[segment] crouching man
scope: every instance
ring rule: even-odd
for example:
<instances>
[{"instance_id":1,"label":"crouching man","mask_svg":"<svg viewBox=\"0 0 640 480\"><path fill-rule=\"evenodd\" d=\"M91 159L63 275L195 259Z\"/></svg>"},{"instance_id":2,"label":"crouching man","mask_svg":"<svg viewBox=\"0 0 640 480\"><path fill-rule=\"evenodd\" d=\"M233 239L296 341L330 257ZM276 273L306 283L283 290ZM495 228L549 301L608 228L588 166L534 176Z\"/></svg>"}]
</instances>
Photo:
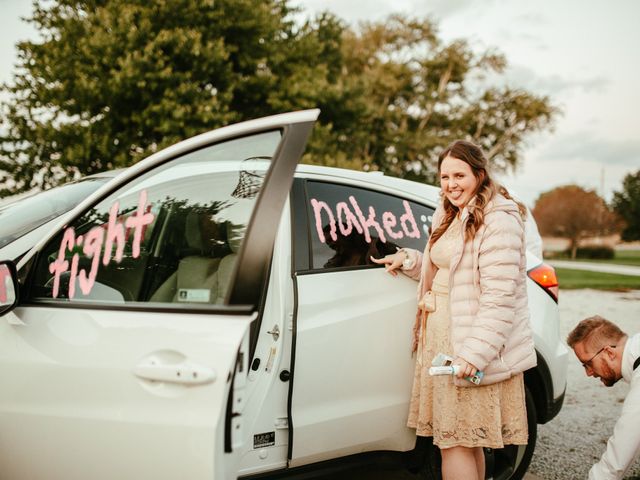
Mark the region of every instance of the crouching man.
<instances>
[{"instance_id":1,"label":"crouching man","mask_svg":"<svg viewBox=\"0 0 640 480\"><path fill-rule=\"evenodd\" d=\"M589 473L589 480L605 480L622 479L626 471L640 454L640 333L630 337L615 324L599 316L594 316L583 320L568 334L567 341L584 368L586 374L600 379L603 384L610 387L621 379L630 384L630 389L625 399L621 415L615 425L613 435L609 438L606 449L599 462L592 466Z\"/></svg>"}]
</instances>

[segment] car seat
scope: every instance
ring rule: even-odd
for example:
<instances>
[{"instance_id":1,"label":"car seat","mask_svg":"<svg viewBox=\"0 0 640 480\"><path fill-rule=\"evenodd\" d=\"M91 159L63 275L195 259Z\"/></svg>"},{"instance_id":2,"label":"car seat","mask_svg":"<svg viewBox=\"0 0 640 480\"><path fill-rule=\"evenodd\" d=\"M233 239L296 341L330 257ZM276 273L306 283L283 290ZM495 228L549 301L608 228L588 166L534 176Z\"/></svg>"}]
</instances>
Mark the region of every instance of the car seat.
<instances>
[{"instance_id":1,"label":"car seat","mask_svg":"<svg viewBox=\"0 0 640 480\"><path fill-rule=\"evenodd\" d=\"M176 270L169 277L151 296L150 301L168 303L176 302L193 303L214 303L214 289L217 279L215 275L221 262L221 258L212 258L206 254L211 251L208 244L212 240L203 238L203 232L201 226L201 221L211 222L211 214L205 214L190 212L185 217L184 232L188 255L180 259Z\"/></svg>"},{"instance_id":2,"label":"car seat","mask_svg":"<svg viewBox=\"0 0 640 480\"><path fill-rule=\"evenodd\" d=\"M245 230L246 226L243 224L239 225L227 221L226 225L227 243L231 253L222 258L215 274L214 295L213 301L217 304L223 304L229 287L240 247L244 238Z\"/></svg>"}]
</instances>

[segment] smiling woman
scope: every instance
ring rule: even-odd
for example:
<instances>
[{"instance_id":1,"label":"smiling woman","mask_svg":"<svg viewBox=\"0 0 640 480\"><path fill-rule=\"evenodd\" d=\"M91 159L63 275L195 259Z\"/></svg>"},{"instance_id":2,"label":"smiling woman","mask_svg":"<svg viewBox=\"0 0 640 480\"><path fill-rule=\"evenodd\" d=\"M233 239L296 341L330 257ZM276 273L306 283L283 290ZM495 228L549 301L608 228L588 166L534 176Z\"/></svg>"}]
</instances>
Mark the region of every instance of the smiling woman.
<instances>
[{"instance_id":1,"label":"smiling woman","mask_svg":"<svg viewBox=\"0 0 640 480\"><path fill-rule=\"evenodd\" d=\"M407 275L420 281L418 310L414 332L414 348L417 352L414 382L407 424L420 437L431 437L442 453L443 479L461 478L484 479L486 470L483 448L500 449L507 445L526 445L529 441L523 372L537 364L527 309L525 240L524 225L526 208L512 199L507 191L492 179L488 170L488 162L481 148L467 141L457 140L440 153L438 167L442 190L442 200L433 217L433 232L423 253L406 249L377 261L384 264L392 274L399 268ZM455 378L432 378L425 365L442 365L436 360L444 355L451 357ZM483 380L476 383L469 379L477 375Z\"/></svg>"}]
</instances>

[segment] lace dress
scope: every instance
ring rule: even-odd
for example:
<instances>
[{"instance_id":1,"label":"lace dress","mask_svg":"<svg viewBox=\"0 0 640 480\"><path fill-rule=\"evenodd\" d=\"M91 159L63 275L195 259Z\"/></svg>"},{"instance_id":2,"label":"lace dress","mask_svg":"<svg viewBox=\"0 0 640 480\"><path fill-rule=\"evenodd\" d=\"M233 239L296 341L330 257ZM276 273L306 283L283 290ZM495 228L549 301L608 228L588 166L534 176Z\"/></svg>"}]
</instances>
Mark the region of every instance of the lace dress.
<instances>
[{"instance_id":1,"label":"lace dress","mask_svg":"<svg viewBox=\"0 0 640 480\"><path fill-rule=\"evenodd\" d=\"M431 291L435 294L435 311L429 314L425 330L421 331L418 348L414 381L407 424L420 436L432 436L435 444L442 448L458 446L500 448L507 444L526 444L528 440L523 374L519 374L505 381L486 386L456 387L451 376L429 376L428 371L433 357L441 352L453 356L450 340L449 286L449 266L455 243L461 236L461 222L456 218L445 232L433 245L430 252L431 259L438 268Z\"/></svg>"}]
</instances>

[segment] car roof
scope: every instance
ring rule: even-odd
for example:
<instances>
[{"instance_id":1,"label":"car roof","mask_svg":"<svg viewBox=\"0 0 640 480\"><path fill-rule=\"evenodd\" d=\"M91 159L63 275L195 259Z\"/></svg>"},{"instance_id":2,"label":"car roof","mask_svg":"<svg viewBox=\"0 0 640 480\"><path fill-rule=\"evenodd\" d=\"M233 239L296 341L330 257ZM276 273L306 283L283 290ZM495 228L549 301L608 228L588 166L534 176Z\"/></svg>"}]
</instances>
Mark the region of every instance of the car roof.
<instances>
[{"instance_id":1,"label":"car roof","mask_svg":"<svg viewBox=\"0 0 640 480\"><path fill-rule=\"evenodd\" d=\"M81 178L81 179L92 178L113 178L115 177L127 169L128 168L121 168L117 169L109 170L89 175Z\"/></svg>"},{"instance_id":2,"label":"car roof","mask_svg":"<svg viewBox=\"0 0 640 480\"><path fill-rule=\"evenodd\" d=\"M435 209L440 199L440 188L432 185L388 176L379 171L365 172L332 167L299 164L296 170L296 177L308 178L320 181L328 181L346 184L351 186L372 187L391 194L395 193L407 197L411 197L421 203L430 203ZM530 255L529 263L534 264L540 263L542 256L542 244L533 215L529 212L525 221L528 255Z\"/></svg>"},{"instance_id":3,"label":"car roof","mask_svg":"<svg viewBox=\"0 0 640 480\"><path fill-rule=\"evenodd\" d=\"M313 165L299 164L296 170L296 177L311 178L315 180L324 180L352 185L358 185L364 187L373 186L391 193L395 193L412 196L419 201L426 201L434 206L438 204L440 188L429 184L417 182L385 175L383 172L377 171L365 172L332 167L328 167Z\"/></svg>"}]
</instances>

